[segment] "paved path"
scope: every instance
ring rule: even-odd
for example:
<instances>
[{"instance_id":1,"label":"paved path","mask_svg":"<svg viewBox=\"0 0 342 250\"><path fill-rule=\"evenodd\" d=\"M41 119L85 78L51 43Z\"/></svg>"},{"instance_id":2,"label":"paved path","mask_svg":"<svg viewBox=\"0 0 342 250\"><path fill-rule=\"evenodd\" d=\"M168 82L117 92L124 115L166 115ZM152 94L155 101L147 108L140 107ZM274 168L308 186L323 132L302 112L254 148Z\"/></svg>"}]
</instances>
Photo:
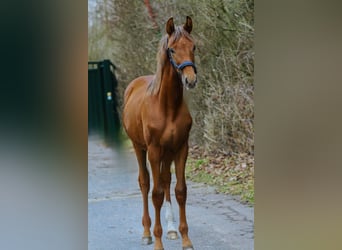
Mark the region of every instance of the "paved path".
<instances>
[{"instance_id":1,"label":"paved path","mask_svg":"<svg viewBox=\"0 0 342 250\"><path fill-rule=\"evenodd\" d=\"M138 170L135 155L131 152L117 152L103 146L99 140L92 139L88 140L88 250L153 250L153 245L144 246L140 244L143 229L141 224L142 206L142 200L137 180ZM254 233L253 229L254 219L254 209L235 201L229 196L215 193L214 189L203 184L188 182L187 216L189 228L189 236L193 243L196 250L254 250ZM174 250L181 249L181 239L171 241L166 239L164 229L163 238L164 250ZM172 202L176 219L176 224L178 227L178 206L173 193L175 182L175 176L172 177ZM149 205L153 232L154 214L150 191ZM166 230L166 222L164 218L165 209L162 207L162 226Z\"/></svg>"}]
</instances>

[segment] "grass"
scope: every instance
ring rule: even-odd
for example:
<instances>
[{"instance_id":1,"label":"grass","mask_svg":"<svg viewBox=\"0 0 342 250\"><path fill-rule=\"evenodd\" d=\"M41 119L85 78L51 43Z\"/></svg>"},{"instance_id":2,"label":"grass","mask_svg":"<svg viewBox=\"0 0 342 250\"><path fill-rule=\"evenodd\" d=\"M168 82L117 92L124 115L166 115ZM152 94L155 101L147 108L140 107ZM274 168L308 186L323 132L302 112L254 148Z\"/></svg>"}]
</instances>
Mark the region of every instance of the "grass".
<instances>
[{"instance_id":1,"label":"grass","mask_svg":"<svg viewBox=\"0 0 342 250\"><path fill-rule=\"evenodd\" d=\"M232 195L237 197L241 201L253 205L254 203L254 164L253 159L244 157L230 157L228 158L220 156L218 161L216 156L206 156L202 158L192 157L190 153L187 163L186 172L187 178L195 182L205 183L215 187L218 192Z\"/></svg>"}]
</instances>

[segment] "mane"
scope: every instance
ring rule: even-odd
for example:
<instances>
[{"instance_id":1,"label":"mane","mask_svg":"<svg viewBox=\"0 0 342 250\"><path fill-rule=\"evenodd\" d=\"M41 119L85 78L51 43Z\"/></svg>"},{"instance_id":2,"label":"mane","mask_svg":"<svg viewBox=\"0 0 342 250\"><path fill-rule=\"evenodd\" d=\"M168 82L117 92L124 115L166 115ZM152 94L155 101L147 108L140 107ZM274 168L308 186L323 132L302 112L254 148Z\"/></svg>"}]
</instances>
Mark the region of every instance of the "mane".
<instances>
[{"instance_id":1,"label":"mane","mask_svg":"<svg viewBox=\"0 0 342 250\"><path fill-rule=\"evenodd\" d=\"M153 79L149 84L147 88L147 94L152 95L154 95L158 93L160 88L162 79L163 71L165 64L168 60L167 52L168 44L168 36L166 33L161 39L159 43L159 46L157 56L157 68L156 73ZM184 36L190 40L193 41L192 37L190 35L187 31L184 30L182 26L177 26L176 28L175 26L175 31L170 38L171 42L172 43L177 41L183 36Z\"/></svg>"}]
</instances>

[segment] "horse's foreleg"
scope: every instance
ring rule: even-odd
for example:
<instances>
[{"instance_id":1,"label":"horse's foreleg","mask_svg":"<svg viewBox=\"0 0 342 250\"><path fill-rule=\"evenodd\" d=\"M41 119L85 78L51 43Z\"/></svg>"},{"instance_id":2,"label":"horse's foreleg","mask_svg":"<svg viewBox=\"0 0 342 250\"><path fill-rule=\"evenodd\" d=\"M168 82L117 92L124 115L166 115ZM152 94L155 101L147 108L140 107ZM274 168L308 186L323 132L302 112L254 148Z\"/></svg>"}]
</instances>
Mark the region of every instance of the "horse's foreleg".
<instances>
[{"instance_id":1,"label":"horse's foreleg","mask_svg":"<svg viewBox=\"0 0 342 250\"><path fill-rule=\"evenodd\" d=\"M160 211L163 203L164 197L164 192L160 168L161 164L161 160L160 149L159 147L149 147L148 150L148 155L151 166L153 178L153 184L152 197L153 203L155 210L155 221L154 230L155 242L154 249L157 250L161 250L163 249L162 238L161 240L162 234L162 228L160 218Z\"/></svg>"},{"instance_id":2,"label":"horse's foreleg","mask_svg":"<svg viewBox=\"0 0 342 250\"><path fill-rule=\"evenodd\" d=\"M163 181L164 185L165 199L165 216L167 223L167 238L173 240L178 239L177 229L176 229L175 225L174 214L172 209L170 193L171 175L170 167L171 165L171 160L167 160L169 161L163 161L162 170L161 174Z\"/></svg>"},{"instance_id":3,"label":"horse's foreleg","mask_svg":"<svg viewBox=\"0 0 342 250\"><path fill-rule=\"evenodd\" d=\"M183 248L188 250L193 249L192 243L188 236L188 226L186 218L186 207L187 189L185 177L185 166L188 153L188 145L186 142L177 154L175 158L175 165L176 175L177 181L175 189L176 198L179 205L179 215L180 219L179 230L181 234L182 238L182 244Z\"/></svg>"},{"instance_id":4,"label":"horse's foreleg","mask_svg":"<svg viewBox=\"0 0 342 250\"><path fill-rule=\"evenodd\" d=\"M146 245L152 243L152 239L150 230L151 224L151 220L149 215L148 206L148 195L150 188L150 178L149 173L146 166L146 151L139 148L136 145L134 146L139 166L139 175L138 179L140 188L142 194L143 202L143 209L142 224L144 228L144 230L142 240L142 244Z\"/></svg>"}]
</instances>

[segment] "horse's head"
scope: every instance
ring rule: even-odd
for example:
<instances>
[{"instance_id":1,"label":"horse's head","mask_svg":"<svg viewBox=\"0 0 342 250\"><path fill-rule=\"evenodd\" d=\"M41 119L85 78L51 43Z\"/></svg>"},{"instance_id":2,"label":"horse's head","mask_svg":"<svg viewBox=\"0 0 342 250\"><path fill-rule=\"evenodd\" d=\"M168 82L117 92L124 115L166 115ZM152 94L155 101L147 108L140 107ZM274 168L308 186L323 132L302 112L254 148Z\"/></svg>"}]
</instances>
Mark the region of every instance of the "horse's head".
<instances>
[{"instance_id":1,"label":"horse's head","mask_svg":"<svg viewBox=\"0 0 342 250\"><path fill-rule=\"evenodd\" d=\"M166 27L166 31L168 35L168 44L167 53L171 63L175 69L181 76L182 81L183 85L187 88L195 88L197 81L197 71L194 62L195 43L190 35L192 28L192 19L187 16L186 19L186 23L182 27L180 26L175 27L173 21L172 16L167 22Z\"/></svg>"}]
</instances>

